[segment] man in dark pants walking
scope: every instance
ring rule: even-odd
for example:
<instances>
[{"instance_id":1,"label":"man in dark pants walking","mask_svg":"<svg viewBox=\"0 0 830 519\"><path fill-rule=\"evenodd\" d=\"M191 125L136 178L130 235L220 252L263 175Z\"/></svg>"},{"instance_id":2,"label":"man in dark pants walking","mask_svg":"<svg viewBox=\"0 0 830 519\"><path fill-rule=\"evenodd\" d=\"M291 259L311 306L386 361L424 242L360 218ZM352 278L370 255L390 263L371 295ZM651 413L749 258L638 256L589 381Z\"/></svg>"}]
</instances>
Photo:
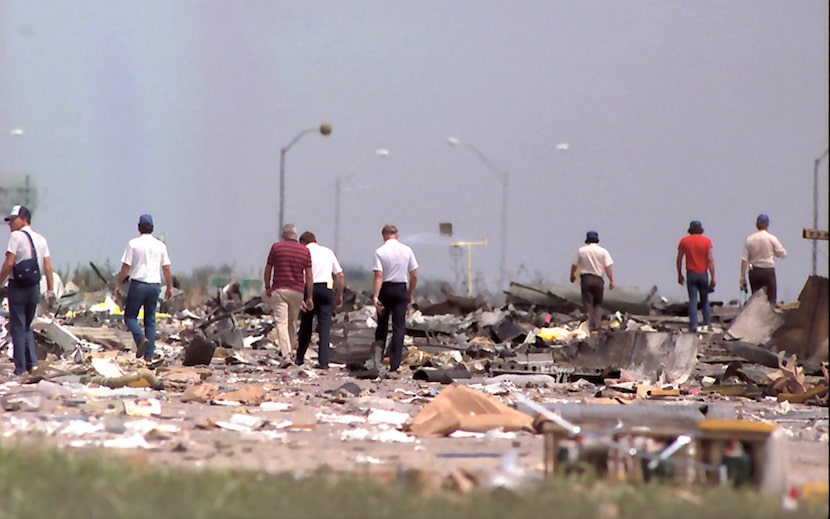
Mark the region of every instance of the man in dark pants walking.
<instances>
[{"instance_id":1,"label":"man in dark pants walking","mask_svg":"<svg viewBox=\"0 0 830 519\"><path fill-rule=\"evenodd\" d=\"M30 284L11 276L9 280L8 293L10 329L13 347L14 367L14 375L22 375L37 368L38 362L35 350L34 337L31 326L40 298L40 276ZM50 255L46 239L30 228L31 216L30 212L25 206L15 205L5 219L11 231L4 262L0 271L0 284L13 274L14 265L33 258L36 252L39 272L45 275L47 286L47 293L50 303L54 301L53 278Z\"/></svg>"},{"instance_id":2,"label":"man in dark pants walking","mask_svg":"<svg viewBox=\"0 0 830 519\"><path fill-rule=\"evenodd\" d=\"M766 214L760 214L756 219L756 232L749 236L746 240L742 255L740 279L741 288L746 292L747 268L749 268L749 284L753 293L766 286L768 302L775 307L777 301L777 286L774 257L786 258L787 252L777 237L768 232L770 220Z\"/></svg>"},{"instance_id":3,"label":"man in dark pants walking","mask_svg":"<svg viewBox=\"0 0 830 519\"><path fill-rule=\"evenodd\" d=\"M310 343L313 329L313 320L316 315L318 324L318 363L315 368L327 369L329 361L330 335L332 315L334 308L342 306L344 283L344 273L335 254L331 249L318 244L314 233L307 231L299 236L299 243L307 247L311 255L313 280L314 284L312 293L313 309L307 310L303 309L300 314L300 327L298 335L298 347L296 359L296 364L301 366L304 362L304 357Z\"/></svg>"},{"instance_id":4,"label":"man in dark pants walking","mask_svg":"<svg viewBox=\"0 0 830 519\"><path fill-rule=\"evenodd\" d=\"M373 265L374 276L373 283L373 302L378 312L378 324L375 336L376 341L386 341L389 317L392 316L392 335L388 350L390 361L390 372L397 372L401 364L405 326L406 310L417 284L417 274L418 264L412 249L398 241L398 229L393 225L385 225L382 230L383 245L375 250Z\"/></svg>"},{"instance_id":5,"label":"man in dark pants walking","mask_svg":"<svg viewBox=\"0 0 830 519\"><path fill-rule=\"evenodd\" d=\"M584 311L588 316L590 331L597 331L601 328L602 306L604 288L603 273L609 278L609 291L615 288L612 269L613 261L608 251L599 245L599 239L597 231L588 231L586 235L585 246L578 249L570 271L570 281L575 283L577 272L580 277L582 302Z\"/></svg>"}]
</instances>

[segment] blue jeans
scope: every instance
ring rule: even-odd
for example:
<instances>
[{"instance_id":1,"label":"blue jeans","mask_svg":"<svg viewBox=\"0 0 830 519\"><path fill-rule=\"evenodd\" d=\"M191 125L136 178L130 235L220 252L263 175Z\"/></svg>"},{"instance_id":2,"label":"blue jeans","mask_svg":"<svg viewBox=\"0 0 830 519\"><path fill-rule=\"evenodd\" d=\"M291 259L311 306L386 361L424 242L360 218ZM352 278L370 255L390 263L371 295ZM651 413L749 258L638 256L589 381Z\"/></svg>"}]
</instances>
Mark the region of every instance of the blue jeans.
<instances>
[{"instance_id":1,"label":"blue jeans","mask_svg":"<svg viewBox=\"0 0 830 519\"><path fill-rule=\"evenodd\" d=\"M29 287L21 287L15 286L14 281L10 279L7 294L9 309L10 331L13 345L14 375L21 375L37 367L38 363L35 349L34 336L31 326L40 298L40 288L39 283Z\"/></svg>"},{"instance_id":2,"label":"blue jeans","mask_svg":"<svg viewBox=\"0 0 830 519\"><path fill-rule=\"evenodd\" d=\"M698 325L698 298L700 301L703 315L704 325L711 325L711 308L709 302L709 281L708 272L698 273L687 270L686 281L689 298L688 309L688 313L690 321L689 326L689 331L695 331Z\"/></svg>"},{"instance_id":3,"label":"blue jeans","mask_svg":"<svg viewBox=\"0 0 830 519\"><path fill-rule=\"evenodd\" d=\"M131 280L125 303L124 317L126 326L132 334L137 346L146 336L148 340L148 345L144 356L145 360L152 360L155 348L156 312L160 290L160 285ZM142 306L144 310L144 331L140 328L137 317Z\"/></svg>"}]
</instances>

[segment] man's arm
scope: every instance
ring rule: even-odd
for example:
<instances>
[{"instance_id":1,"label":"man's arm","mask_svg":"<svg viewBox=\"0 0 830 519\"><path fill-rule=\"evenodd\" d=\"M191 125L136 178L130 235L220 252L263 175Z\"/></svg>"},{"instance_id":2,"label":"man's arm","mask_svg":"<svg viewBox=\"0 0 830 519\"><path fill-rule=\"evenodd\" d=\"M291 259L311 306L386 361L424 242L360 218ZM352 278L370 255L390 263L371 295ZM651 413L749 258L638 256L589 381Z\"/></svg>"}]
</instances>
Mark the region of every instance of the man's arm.
<instances>
[{"instance_id":1,"label":"man's arm","mask_svg":"<svg viewBox=\"0 0 830 519\"><path fill-rule=\"evenodd\" d=\"M47 256L43 258L44 272L46 276L47 294L51 294L54 295L54 286L53 271L51 263L51 257Z\"/></svg>"},{"instance_id":2,"label":"man's arm","mask_svg":"<svg viewBox=\"0 0 830 519\"><path fill-rule=\"evenodd\" d=\"M605 267L605 272L609 280L609 290L613 290L615 287L613 276L612 266L610 265L609 265Z\"/></svg>"},{"instance_id":3,"label":"man's arm","mask_svg":"<svg viewBox=\"0 0 830 519\"><path fill-rule=\"evenodd\" d=\"M740 283L741 289L746 290L746 284L747 286L746 277L746 272L748 263L746 259L742 259L740 269Z\"/></svg>"},{"instance_id":4,"label":"man's arm","mask_svg":"<svg viewBox=\"0 0 830 519\"><path fill-rule=\"evenodd\" d=\"M172 275L170 265L163 265L162 270L166 283L165 300L168 300L172 298L173 292L172 294L173 284Z\"/></svg>"},{"instance_id":5,"label":"man's arm","mask_svg":"<svg viewBox=\"0 0 830 519\"><path fill-rule=\"evenodd\" d=\"M333 274L334 284L334 303L335 307L339 307L342 305L343 299L344 286L345 282L344 274L342 271L336 274Z\"/></svg>"},{"instance_id":6,"label":"man's arm","mask_svg":"<svg viewBox=\"0 0 830 519\"><path fill-rule=\"evenodd\" d=\"M773 242L773 253L775 257L786 258L787 254L786 250L778 239L774 237Z\"/></svg>"},{"instance_id":7,"label":"man's arm","mask_svg":"<svg viewBox=\"0 0 830 519\"><path fill-rule=\"evenodd\" d=\"M707 252L707 265L710 275L710 287L714 289L716 285L715 274L715 267L712 248L710 247Z\"/></svg>"},{"instance_id":8,"label":"man's arm","mask_svg":"<svg viewBox=\"0 0 830 519\"><path fill-rule=\"evenodd\" d=\"M677 280L680 285L683 285L685 280L682 274L682 262L684 254L679 248L678 250L676 261Z\"/></svg>"},{"instance_id":9,"label":"man's arm","mask_svg":"<svg viewBox=\"0 0 830 519\"><path fill-rule=\"evenodd\" d=\"M413 302L412 301L412 297L416 288L418 279L418 273L417 269L414 269L409 272L409 282L407 298L409 303Z\"/></svg>"},{"instance_id":10,"label":"man's arm","mask_svg":"<svg viewBox=\"0 0 830 519\"><path fill-rule=\"evenodd\" d=\"M313 290L314 282L313 273L311 267L309 267L304 270L305 274L305 290L306 306L305 310L308 311L313 310L314 306L313 301Z\"/></svg>"},{"instance_id":11,"label":"man's arm","mask_svg":"<svg viewBox=\"0 0 830 519\"><path fill-rule=\"evenodd\" d=\"M379 270L375 270L373 278L373 292L372 290L373 298L373 303L379 311L382 307L379 298L379 293L381 288L383 277L383 272Z\"/></svg>"},{"instance_id":12,"label":"man's arm","mask_svg":"<svg viewBox=\"0 0 830 519\"><path fill-rule=\"evenodd\" d=\"M569 278L571 283L576 282L577 266L576 264L572 264L570 269L570 273Z\"/></svg>"},{"instance_id":13,"label":"man's arm","mask_svg":"<svg viewBox=\"0 0 830 519\"><path fill-rule=\"evenodd\" d=\"M123 262L117 278L114 293L114 295L117 302L120 297L120 288L122 284L125 280L130 270L130 265Z\"/></svg>"},{"instance_id":14,"label":"man's arm","mask_svg":"<svg viewBox=\"0 0 830 519\"><path fill-rule=\"evenodd\" d=\"M8 277L11 273L15 262L16 254L6 251L5 261L0 269L0 284L2 284Z\"/></svg>"},{"instance_id":15,"label":"man's arm","mask_svg":"<svg viewBox=\"0 0 830 519\"><path fill-rule=\"evenodd\" d=\"M272 278L273 266L269 264L266 264L263 277L264 283L264 292L267 298L271 298L271 284Z\"/></svg>"}]
</instances>

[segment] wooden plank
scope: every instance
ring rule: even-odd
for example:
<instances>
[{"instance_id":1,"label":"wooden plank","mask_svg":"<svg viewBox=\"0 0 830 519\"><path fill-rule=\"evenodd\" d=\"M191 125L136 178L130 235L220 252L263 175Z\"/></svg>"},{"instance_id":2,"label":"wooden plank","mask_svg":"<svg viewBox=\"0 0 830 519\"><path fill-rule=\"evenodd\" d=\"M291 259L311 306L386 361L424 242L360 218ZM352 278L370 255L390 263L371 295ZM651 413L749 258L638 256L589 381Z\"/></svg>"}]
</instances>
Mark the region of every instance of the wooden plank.
<instances>
[{"instance_id":1,"label":"wooden plank","mask_svg":"<svg viewBox=\"0 0 830 519\"><path fill-rule=\"evenodd\" d=\"M822 230L811 228L803 228L802 235L803 239L818 240L829 240L828 236L830 233L826 230Z\"/></svg>"}]
</instances>

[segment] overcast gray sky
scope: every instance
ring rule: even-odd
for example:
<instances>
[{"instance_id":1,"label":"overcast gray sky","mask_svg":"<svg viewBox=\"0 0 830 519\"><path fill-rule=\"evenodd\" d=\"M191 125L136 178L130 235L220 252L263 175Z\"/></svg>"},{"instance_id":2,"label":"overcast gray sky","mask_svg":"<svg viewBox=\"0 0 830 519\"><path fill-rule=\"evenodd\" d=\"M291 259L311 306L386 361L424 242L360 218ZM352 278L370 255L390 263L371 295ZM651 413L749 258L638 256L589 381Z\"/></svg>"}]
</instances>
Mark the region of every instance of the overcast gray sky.
<instances>
[{"instance_id":1,"label":"overcast gray sky","mask_svg":"<svg viewBox=\"0 0 830 519\"><path fill-rule=\"evenodd\" d=\"M165 233L175 272L186 273L199 266L228 264L259 278L268 248L277 235L279 150L303 130L329 121L332 135L307 134L286 153L286 220L316 233L321 244L334 244L335 178L343 177L340 262L369 268L384 223L395 223L419 256L421 277L450 279L463 291L463 255L450 252L450 240L477 241L487 236L490 244L472 249L473 270L494 288L499 275L501 183L469 148L448 146L449 135L471 144L509 175L507 268L513 280L565 282L573 253L593 228L613 255L618 286L659 287L662 294L684 298L673 271L677 244L692 219L700 219L714 243L720 298L737 297L741 247L759 212L765 212L790 255L778 264L780 298L795 300L810 270L811 242L801 238L801 228L812 226L813 163L828 147L828 3L823 0L774 0L409 1L144 0L138 3L97 0L1 0L0 9L0 175L30 175L38 190L33 226L47 236L56 267L118 260L143 211L154 214L157 234ZM827 160L820 167L820 228L828 228ZM819 271L827 276L827 242L819 242ZM453 222L453 238L438 237L438 222ZM374 154L379 147L390 150L386 159Z\"/></svg>"}]
</instances>

